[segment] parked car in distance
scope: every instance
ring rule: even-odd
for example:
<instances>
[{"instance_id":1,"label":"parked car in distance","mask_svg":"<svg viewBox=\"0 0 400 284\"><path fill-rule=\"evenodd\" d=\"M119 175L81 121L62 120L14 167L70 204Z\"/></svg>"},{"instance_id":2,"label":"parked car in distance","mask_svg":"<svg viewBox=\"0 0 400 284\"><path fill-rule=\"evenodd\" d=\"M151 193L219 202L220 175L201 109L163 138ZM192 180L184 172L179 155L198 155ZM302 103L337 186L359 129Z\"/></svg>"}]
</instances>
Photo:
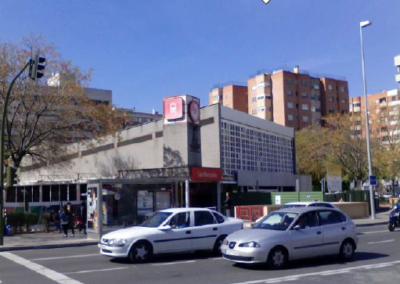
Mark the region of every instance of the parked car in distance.
<instances>
[{"instance_id":1,"label":"parked car in distance","mask_svg":"<svg viewBox=\"0 0 400 284\"><path fill-rule=\"evenodd\" d=\"M144 262L149 260L155 254L175 253L186 252L201 250L210 250L219 253L221 244L227 235L243 228L243 221L239 219L227 217L213 210L202 208L175 208L158 211L156 212L142 223L141 225L112 232L102 236L99 246L101 254L107 256L115 258L127 258L132 262Z\"/></svg>"},{"instance_id":2,"label":"parked car in distance","mask_svg":"<svg viewBox=\"0 0 400 284\"><path fill-rule=\"evenodd\" d=\"M333 208L337 208L336 206L329 202L313 201L315 202L293 202L287 203L281 207L279 208L282 209L290 208L309 207L320 207Z\"/></svg>"},{"instance_id":3,"label":"parked car in distance","mask_svg":"<svg viewBox=\"0 0 400 284\"><path fill-rule=\"evenodd\" d=\"M295 208L282 209L273 212L264 218L252 229L238 231L229 235L222 244L221 249L224 258L232 262L253 264L254 263L267 263L271 268L278 269L283 267L291 260L329 255L339 255L345 260L351 260L357 247L358 239L354 224L349 217L339 210L330 208L310 207Z\"/></svg>"}]
</instances>

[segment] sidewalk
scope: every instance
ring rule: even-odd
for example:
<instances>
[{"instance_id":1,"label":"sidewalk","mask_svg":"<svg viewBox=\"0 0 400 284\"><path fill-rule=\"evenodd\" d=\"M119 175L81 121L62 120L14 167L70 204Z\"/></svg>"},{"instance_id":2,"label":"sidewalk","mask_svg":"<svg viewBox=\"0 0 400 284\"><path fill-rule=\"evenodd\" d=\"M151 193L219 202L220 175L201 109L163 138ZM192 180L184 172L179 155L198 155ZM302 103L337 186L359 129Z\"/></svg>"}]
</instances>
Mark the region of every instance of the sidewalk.
<instances>
[{"instance_id":1,"label":"sidewalk","mask_svg":"<svg viewBox=\"0 0 400 284\"><path fill-rule=\"evenodd\" d=\"M4 237L4 246L0 246L0 252L17 250L38 249L58 248L63 247L73 247L95 245L98 243L98 240L87 238L87 235L79 234L79 232L74 232L76 233L73 238L70 234L66 239L62 233L54 232L45 233L39 232L41 233L19 234L12 236L8 236Z\"/></svg>"}]
</instances>

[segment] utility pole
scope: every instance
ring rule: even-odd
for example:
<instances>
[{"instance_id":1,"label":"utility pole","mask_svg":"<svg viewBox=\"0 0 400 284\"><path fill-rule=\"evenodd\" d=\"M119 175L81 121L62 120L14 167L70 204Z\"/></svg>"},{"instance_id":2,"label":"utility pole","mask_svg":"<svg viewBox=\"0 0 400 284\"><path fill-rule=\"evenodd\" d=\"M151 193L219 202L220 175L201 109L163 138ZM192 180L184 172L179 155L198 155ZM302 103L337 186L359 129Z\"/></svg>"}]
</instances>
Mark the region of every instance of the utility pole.
<instances>
[{"instance_id":1,"label":"utility pole","mask_svg":"<svg viewBox=\"0 0 400 284\"><path fill-rule=\"evenodd\" d=\"M0 246L4 246L4 228L5 224L4 213L4 161L4 140L5 130L7 118L7 112L8 104L12 89L17 79L22 75L25 70L29 67L29 77L33 80L41 78L44 76L44 71L45 67L44 63L46 60L45 58L41 57L37 54L34 59L30 59L26 64L11 82L5 97L3 104L3 108L1 124L0 137Z\"/></svg>"}]
</instances>

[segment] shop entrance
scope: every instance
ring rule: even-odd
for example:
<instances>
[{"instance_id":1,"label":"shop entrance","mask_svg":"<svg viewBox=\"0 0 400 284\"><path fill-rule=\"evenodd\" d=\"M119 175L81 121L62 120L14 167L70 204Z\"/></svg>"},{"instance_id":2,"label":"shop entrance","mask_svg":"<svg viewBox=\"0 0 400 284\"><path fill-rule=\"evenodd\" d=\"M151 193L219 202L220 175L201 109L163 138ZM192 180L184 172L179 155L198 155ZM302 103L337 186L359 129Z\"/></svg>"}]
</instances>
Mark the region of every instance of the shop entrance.
<instances>
[{"instance_id":1,"label":"shop entrance","mask_svg":"<svg viewBox=\"0 0 400 284\"><path fill-rule=\"evenodd\" d=\"M217 203L217 183L192 183L194 182L190 183L190 207L215 207Z\"/></svg>"}]
</instances>

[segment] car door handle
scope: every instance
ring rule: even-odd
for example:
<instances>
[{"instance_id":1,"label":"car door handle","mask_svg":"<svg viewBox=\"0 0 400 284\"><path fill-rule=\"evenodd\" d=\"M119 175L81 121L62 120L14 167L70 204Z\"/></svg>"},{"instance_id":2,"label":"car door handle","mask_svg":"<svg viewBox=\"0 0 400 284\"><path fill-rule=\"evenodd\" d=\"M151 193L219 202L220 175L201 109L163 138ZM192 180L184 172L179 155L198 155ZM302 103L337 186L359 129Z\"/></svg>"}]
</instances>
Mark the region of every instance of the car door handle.
<instances>
[{"instance_id":1,"label":"car door handle","mask_svg":"<svg viewBox=\"0 0 400 284\"><path fill-rule=\"evenodd\" d=\"M345 227L340 228L344 231L345 229L346 231L346 227Z\"/></svg>"},{"instance_id":2,"label":"car door handle","mask_svg":"<svg viewBox=\"0 0 400 284\"><path fill-rule=\"evenodd\" d=\"M321 231L317 231L317 234L320 235L321 233Z\"/></svg>"},{"instance_id":3,"label":"car door handle","mask_svg":"<svg viewBox=\"0 0 400 284\"><path fill-rule=\"evenodd\" d=\"M213 228L213 231L217 231L219 229L217 228Z\"/></svg>"},{"instance_id":4,"label":"car door handle","mask_svg":"<svg viewBox=\"0 0 400 284\"><path fill-rule=\"evenodd\" d=\"M186 231L186 234L191 234L191 231Z\"/></svg>"}]
</instances>

